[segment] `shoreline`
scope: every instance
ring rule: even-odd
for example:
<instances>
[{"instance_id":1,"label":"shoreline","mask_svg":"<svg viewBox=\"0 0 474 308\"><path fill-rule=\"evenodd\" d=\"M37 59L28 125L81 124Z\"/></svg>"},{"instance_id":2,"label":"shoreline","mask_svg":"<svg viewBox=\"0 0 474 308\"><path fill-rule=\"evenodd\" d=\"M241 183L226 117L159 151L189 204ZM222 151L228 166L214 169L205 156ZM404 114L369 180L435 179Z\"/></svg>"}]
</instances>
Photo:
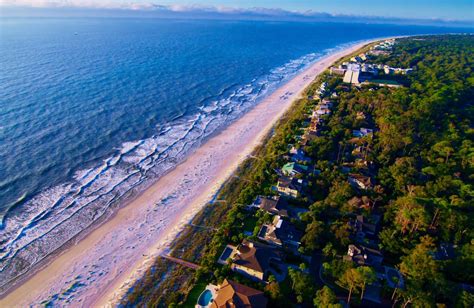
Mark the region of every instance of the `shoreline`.
<instances>
[{"instance_id":1,"label":"shoreline","mask_svg":"<svg viewBox=\"0 0 474 308\"><path fill-rule=\"evenodd\" d=\"M375 39L357 43L323 57L281 86L236 121L204 143L184 161L138 195L103 222L84 235L77 238L62 251L52 255L51 262L20 278L15 289L7 291L0 301L1 306L29 304L37 305L49 298L59 295L67 294L72 304L82 306L111 306L118 302L125 293L193 217L215 194L225 181L271 130L278 120L313 81L322 72L336 61L370 43L381 39Z\"/></svg>"}]
</instances>

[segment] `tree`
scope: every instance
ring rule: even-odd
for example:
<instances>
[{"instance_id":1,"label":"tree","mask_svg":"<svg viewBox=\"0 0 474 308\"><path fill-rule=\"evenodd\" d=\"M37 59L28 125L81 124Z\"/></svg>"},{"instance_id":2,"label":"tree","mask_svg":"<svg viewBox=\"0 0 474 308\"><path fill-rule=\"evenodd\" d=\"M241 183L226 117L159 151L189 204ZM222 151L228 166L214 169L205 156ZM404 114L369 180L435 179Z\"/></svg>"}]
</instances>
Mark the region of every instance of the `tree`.
<instances>
[{"instance_id":1,"label":"tree","mask_svg":"<svg viewBox=\"0 0 474 308\"><path fill-rule=\"evenodd\" d=\"M278 301L282 296L279 283L275 281L271 282L269 284L265 286L265 291L274 302Z\"/></svg>"},{"instance_id":2,"label":"tree","mask_svg":"<svg viewBox=\"0 0 474 308\"><path fill-rule=\"evenodd\" d=\"M303 244L306 248L310 250L314 250L320 247L320 243L322 242L322 237L324 233L324 223L320 221L316 220L314 220L309 224L307 225L305 234L304 235L301 240Z\"/></svg>"},{"instance_id":3,"label":"tree","mask_svg":"<svg viewBox=\"0 0 474 308\"><path fill-rule=\"evenodd\" d=\"M356 269L360 274L361 281L360 282L362 286L361 287L361 295L360 299L362 300L364 295L365 290L367 285L372 283L376 281L376 275L375 271L371 267L365 266L361 266Z\"/></svg>"},{"instance_id":4,"label":"tree","mask_svg":"<svg viewBox=\"0 0 474 308\"><path fill-rule=\"evenodd\" d=\"M288 273L292 283L292 290L296 293L298 303L302 303L306 300L309 300L314 293L314 285L312 280L310 276L292 268L288 268Z\"/></svg>"},{"instance_id":5,"label":"tree","mask_svg":"<svg viewBox=\"0 0 474 308\"><path fill-rule=\"evenodd\" d=\"M444 163L447 164L450 156L455 152L455 151L449 141L444 140L437 143L433 146L433 152L437 154L443 158L444 159Z\"/></svg>"},{"instance_id":6,"label":"tree","mask_svg":"<svg viewBox=\"0 0 474 308\"><path fill-rule=\"evenodd\" d=\"M406 192L408 186L415 183L417 179L418 175L418 171L415 167L415 159L412 157L404 157L400 158L397 158L394 164L389 167L389 171L394 181L394 185L396 190L400 192Z\"/></svg>"},{"instance_id":7,"label":"tree","mask_svg":"<svg viewBox=\"0 0 474 308\"><path fill-rule=\"evenodd\" d=\"M435 246L432 238L425 236L421 238L421 242L415 247L409 255L403 257L399 267L401 272L406 278L406 289L401 293L405 300L405 304L409 303L420 304L434 303L436 295L446 291L446 282L441 270L441 265L431 256Z\"/></svg>"},{"instance_id":8,"label":"tree","mask_svg":"<svg viewBox=\"0 0 474 308\"><path fill-rule=\"evenodd\" d=\"M314 306L320 308L318 307L324 308L328 307L329 308L342 308L342 306L338 301L335 294L328 286L324 286L324 287L317 291L315 297L313 301Z\"/></svg>"},{"instance_id":9,"label":"tree","mask_svg":"<svg viewBox=\"0 0 474 308\"><path fill-rule=\"evenodd\" d=\"M347 269L339 280L340 285L345 288L349 291L347 299L347 303L350 303L351 298L353 292L356 292L361 280L360 273L354 268L350 268L348 269Z\"/></svg>"},{"instance_id":10,"label":"tree","mask_svg":"<svg viewBox=\"0 0 474 308\"><path fill-rule=\"evenodd\" d=\"M399 228L403 235L407 232L412 233L419 230L425 230L429 223L428 213L424 207L413 197L409 196L404 196L406 197L401 197L396 200L395 205L397 207L395 221Z\"/></svg>"}]
</instances>

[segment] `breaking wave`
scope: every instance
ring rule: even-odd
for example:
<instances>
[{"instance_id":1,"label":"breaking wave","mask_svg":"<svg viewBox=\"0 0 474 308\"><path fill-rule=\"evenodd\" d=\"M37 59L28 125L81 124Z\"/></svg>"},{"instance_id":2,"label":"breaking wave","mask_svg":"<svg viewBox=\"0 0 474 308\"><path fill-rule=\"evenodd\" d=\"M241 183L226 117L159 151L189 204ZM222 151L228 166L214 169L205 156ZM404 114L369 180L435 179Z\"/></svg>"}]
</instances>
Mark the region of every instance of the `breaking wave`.
<instances>
[{"instance_id":1,"label":"breaking wave","mask_svg":"<svg viewBox=\"0 0 474 308\"><path fill-rule=\"evenodd\" d=\"M327 53L335 51L331 49L319 54L313 53L291 61L244 85L231 85L217 96L204 100L195 114L179 116L169 123L156 129L155 135L146 139L122 143L122 147L115 150L115 154L90 169L77 171L70 181L47 189L32 197L19 200L5 215L0 226L0 288L6 285L13 279L29 270L34 265L53 252L105 215L110 215L124 197L141 191L173 168L214 133L238 118L284 82Z\"/></svg>"}]
</instances>

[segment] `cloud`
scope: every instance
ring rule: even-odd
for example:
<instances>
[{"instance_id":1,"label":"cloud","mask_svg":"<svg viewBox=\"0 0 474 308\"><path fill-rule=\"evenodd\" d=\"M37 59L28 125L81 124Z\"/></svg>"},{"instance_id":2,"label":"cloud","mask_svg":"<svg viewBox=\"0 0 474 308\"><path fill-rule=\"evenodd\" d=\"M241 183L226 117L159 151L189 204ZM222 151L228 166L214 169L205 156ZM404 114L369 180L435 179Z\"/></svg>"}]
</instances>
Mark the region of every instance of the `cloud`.
<instances>
[{"instance_id":1,"label":"cloud","mask_svg":"<svg viewBox=\"0 0 474 308\"><path fill-rule=\"evenodd\" d=\"M409 24L464 26L472 27L474 23L470 21L457 22L452 20L432 19L416 19L390 18L374 16L365 16L334 14L312 11L292 11L275 8L252 7L246 8L220 6L186 5L179 4L163 5L151 2L134 1L100 0L0 0L0 6L11 8L23 8L37 9L35 16L48 9L49 14L59 15L66 12L68 16L82 16L90 14L94 16L137 16L171 18L175 17L192 18L235 19L247 19L293 21L316 21L341 22L386 23ZM13 9L14 14L19 12Z\"/></svg>"}]
</instances>

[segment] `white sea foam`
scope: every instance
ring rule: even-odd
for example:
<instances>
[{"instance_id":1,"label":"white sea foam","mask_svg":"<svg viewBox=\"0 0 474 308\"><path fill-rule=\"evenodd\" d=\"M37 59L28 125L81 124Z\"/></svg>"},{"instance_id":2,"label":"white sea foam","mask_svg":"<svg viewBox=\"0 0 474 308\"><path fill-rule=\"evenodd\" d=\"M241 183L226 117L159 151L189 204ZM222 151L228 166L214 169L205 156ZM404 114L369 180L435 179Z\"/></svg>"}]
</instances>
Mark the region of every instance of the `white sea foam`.
<instances>
[{"instance_id":1,"label":"white sea foam","mask_svg":"<svg viewBox=\"0 0 474 308\"><path fill-rule=\"evenodd\" d=\"M272 70L269 74L255 79L249 83L241 86L233 86L214 99L209 99L195 114L181 116L157 130L156 135L143 140L137 140L123 143L116 153L99 164L85 170L77 171L69 183L65 183L45 190L7 214L0 238L0 288L6 284L13 278L26 271L33 265L88 227L103 215L109 213L121 198L133 189L141 190L174 167L211 135L240 116L283 82L319 58L321 54L309 54Z\"/></svg>"}]
</instances>

